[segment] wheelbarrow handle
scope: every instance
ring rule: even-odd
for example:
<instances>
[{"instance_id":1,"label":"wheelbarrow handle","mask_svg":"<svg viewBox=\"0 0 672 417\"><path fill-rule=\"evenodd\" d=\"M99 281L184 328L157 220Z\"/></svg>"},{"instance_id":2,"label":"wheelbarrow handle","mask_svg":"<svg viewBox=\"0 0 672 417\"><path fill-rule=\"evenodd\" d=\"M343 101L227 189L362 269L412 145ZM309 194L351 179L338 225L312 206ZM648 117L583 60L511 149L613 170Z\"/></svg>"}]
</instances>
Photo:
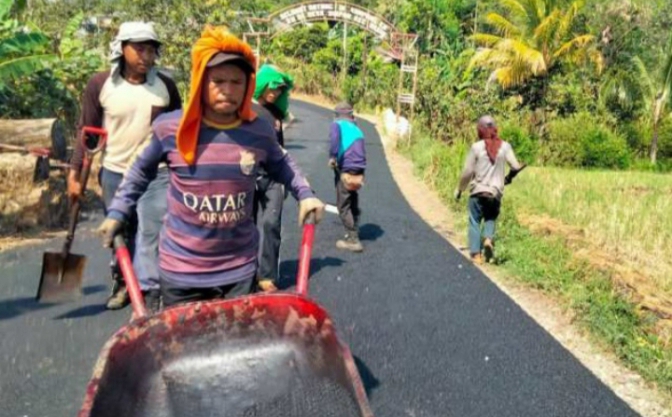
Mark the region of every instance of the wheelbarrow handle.
<instances>
[{"instance_id":1,"label":"wheelbarrow handle","mask_svg":"<svg viewBox=\"0 0 672 417\"><path fill-rule=\"evenodd\" d=\"M149 316L138 282L138 280L132 266L131 256L123 237L121 234L117 234L114 238L113 243L115 254L121 270L123 278L126 284L135 318L143 318Z\"/></svg>"},{"instance_id":2,"label":"wheelbarrow handle","mask_svg":"<svg viewBox=\"0 0 672 417\"><path fill-rule=\"evenodd\" d=\"M310 263L314 241L315 231L315 216L314 212L310 212L307 217L303 227L303 231L302 242L300 247L298 264L297 279L297 293L302 296L308 296L308 281L310 273Z\"/></svg>"}]
</instances>

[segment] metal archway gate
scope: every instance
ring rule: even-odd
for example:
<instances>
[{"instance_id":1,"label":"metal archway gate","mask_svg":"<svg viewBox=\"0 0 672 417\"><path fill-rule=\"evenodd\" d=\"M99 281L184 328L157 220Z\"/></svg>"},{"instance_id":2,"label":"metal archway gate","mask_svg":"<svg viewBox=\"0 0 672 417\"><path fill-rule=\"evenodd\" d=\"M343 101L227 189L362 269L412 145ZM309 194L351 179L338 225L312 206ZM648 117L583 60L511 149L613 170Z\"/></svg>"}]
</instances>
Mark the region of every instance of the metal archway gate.
<instances>
[{"instance_id":1,"label":"metal archway gate","mask_svg":"<svg viewBox=\"0 0 672 417\"><path fill-rule=\"evenodd\" d=\"M263 18L251 18L247 19L249 31L243 32L243 39L252 45L259 62L261 57L261 44L263 39L270 39L280 34L290 31L295 27L314 22L325 22L334 21L352 25L368 32L381 41L389 45L389 53L401 63L398 85L396 114L398 118L401 114L402 105L409 106L409 121L413 119L415 98L417 89L418 51L416 47L417 35L399 31L396 27L383 17L365 8L351 3L336 1L310 1L295 4L278 10Z\"/></svg>"}]
</instances>

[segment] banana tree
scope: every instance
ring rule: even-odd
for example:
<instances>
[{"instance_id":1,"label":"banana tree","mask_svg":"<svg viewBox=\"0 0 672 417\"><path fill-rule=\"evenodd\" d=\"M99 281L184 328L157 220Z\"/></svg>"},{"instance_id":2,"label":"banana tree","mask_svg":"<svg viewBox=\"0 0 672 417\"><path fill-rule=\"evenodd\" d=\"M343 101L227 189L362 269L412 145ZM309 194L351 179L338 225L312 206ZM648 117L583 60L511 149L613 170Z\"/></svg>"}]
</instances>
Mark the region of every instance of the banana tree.
<instances>
[{"instance_id":1,"label":"banana tree","mask_svg":"<svg viewBox=\"0 0 672 417\"><path fill-rule=\"evenodd\" d=\"M48 51L50 39L38 30L30 29L12 17L12 11L15 6L25 7L25 2L16 2L12 0L0 0L0 86L10 80L26 76L44 67L50 61L57 57Z\"/></svg>"}]
</instances>

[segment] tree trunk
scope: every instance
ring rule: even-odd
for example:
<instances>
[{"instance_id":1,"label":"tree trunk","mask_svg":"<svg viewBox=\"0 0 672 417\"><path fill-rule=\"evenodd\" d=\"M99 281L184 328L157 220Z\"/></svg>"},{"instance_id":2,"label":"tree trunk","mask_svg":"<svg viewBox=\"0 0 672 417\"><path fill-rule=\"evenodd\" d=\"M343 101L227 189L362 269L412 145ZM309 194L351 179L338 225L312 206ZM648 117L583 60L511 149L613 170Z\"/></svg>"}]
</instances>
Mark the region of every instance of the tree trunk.
<instances>
[{"instance_id":1,"label":"tree trunk","mask_svg":"<svg viewBox=\"0 0 672 417\"><path fill-rule=\"evenodd\" d=\"M653 131L653 136L650 149L650 159L651 163L655 165L657 161L658 140L659 136L659 124L658 122L654 122Z\"/></svg>"},{"instance_id":2,"label":"tree trunk","mask_svg":"<svg viewBox=\"0 0 672 417\"><path fill-rule=\"evenodd\" d=\"M0 119L0 144L27 148L36 147L49 149L51 152L51 158L62 160L66 158L67 144L63 127L58 119L53 118L51 119L32 119L14 120Z\"/></svg>"}]
</instances>

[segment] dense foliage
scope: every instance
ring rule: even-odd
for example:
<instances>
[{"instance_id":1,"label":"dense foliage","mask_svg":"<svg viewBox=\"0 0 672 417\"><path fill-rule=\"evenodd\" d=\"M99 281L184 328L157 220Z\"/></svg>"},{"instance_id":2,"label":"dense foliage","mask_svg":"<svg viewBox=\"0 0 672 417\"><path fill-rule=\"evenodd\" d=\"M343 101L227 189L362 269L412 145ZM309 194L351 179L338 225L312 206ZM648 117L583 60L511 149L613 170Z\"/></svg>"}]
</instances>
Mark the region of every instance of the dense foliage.
<instances>
[{"instance_id":1,"label":"dense foliage","mask_svg":"<svg viewBox=\"0 0 672 417\"><path fill-rule=\"evenodd\" d=\"M565 166L660 169L670 165L672 154L671 87L672 83L672 46L668 29L672 23L672 3L665 0L421 0L354 1L384 16L401 30L419 33L420 69L414 121L438 139L451 143L473 141L473 122L483 113L493 113L502 123L502 136L516 144L529 162ZM7 118L59 115L74 124L79 97L89 75L105 66L108 44L121 20L153 20L165 42L160 63L171 70L184 95L187 91L190 46L205 23L224 24L240 34L248 30L247 17L261 17L292 1L192 0L156 0L136 1L34 0L28 9L25 1L0 0L0 116ZM396 91L399 79L399 63L387 59L386 46L369 33L349 27L345 34L347 55L343 52L344 25L332 22L306 25L263 42L262 56L295 73L299 89L349 101L362 108L396 107ZM111 25L103 25L104 17L111 17Z\"/></svg>"}]
</instances>

